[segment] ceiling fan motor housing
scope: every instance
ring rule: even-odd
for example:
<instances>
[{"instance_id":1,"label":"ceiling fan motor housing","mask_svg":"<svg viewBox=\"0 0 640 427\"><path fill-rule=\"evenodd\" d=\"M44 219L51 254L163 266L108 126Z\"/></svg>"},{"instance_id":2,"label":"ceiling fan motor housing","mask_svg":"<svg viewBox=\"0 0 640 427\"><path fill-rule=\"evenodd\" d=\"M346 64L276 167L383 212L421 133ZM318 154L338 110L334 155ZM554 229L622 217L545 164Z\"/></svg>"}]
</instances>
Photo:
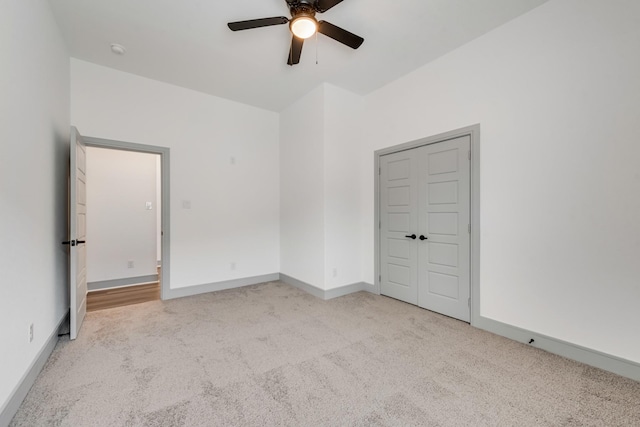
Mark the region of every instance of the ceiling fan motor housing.
<instances>
[{"instance_id":1,"label":"ceiling fan motor housing","mask_svg":"<svg viewBox=\"0 0 640 427\"><path fill-rule=\"evenodd\" d=\"M292 21L299 17L307 17L315 19L316 11L312 5L305 2L301 2L294 4L290 4L290 12L292 17Z\"/></svg>"}]
</instances>

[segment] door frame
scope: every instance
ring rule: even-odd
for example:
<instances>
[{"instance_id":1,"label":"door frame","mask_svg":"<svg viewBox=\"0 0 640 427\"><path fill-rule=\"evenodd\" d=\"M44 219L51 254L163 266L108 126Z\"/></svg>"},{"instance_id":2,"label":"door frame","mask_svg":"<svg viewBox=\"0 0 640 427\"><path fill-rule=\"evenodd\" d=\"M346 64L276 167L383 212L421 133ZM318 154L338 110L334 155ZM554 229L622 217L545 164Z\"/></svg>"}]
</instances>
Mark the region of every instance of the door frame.
<instances>
[{"instance_id":1,"label":"door frame","mask_svg":"<svg viewBox=\"0 0 640 427\"><path fill-rule=\"evenodd\" d=\"M476 326L480 319L480 123L470 126L397 145L374 151L374 273L375 289L377 294L381 294L380 227L381 222L380 215L380 157L386 155L465 136L470 136L471 157L470 166L470 220L471 224L470 243L470 296L471 300L470 309L471 326Z\"/></svg>"},{"instance_id":2,"label":"door frame","mask_svg":"<svg viewBox=\"0 0 640 427\"><path fill-rule=\"evenodd\" d=\"M161 264L160 278L161 284L161 299L165 300L170 298L170 192L170 149L167 147L148 145L136 143L83 136L83 140L87 147L94 147L160 155L161 161Z\"/></svg>"}]
</instances>

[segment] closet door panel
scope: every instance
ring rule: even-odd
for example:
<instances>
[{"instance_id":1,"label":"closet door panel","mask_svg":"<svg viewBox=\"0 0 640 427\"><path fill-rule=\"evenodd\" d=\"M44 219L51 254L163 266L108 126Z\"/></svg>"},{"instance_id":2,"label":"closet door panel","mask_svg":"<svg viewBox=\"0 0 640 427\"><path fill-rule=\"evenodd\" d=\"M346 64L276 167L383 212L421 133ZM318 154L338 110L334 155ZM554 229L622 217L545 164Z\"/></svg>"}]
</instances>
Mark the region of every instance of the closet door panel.
<instances>
[{"instance_id":1,"label":"closet door panel","mask_svg":"<svg viewBox=\"0 0 640 427\"><path fill-rule=\"evenodd\" d=\"M416 233L418 225L418 190L417 186L418 174L417 149L382 156L380 160L381 169L380 176L380 232L381 294L389 296L413 304L418 304L417 271L417 249L416 240L406 237Z\"/></svg>"},{"instance_id":2,"label":"closet door panel","mask_svg":"<svg viewBox=\"0 0 640 427\"><path fill-rule=\"evenodd\" d=\"M425 146L419 148L418 159L419 176L418 181L418 223L419 233L427 238L418 242L418 284L419 306L465 321L470 321L469 297L470 293L470 236L469 232L470 210L470 166L469 161L470 137L466 136Z\"/></svg>"}]
</instances>

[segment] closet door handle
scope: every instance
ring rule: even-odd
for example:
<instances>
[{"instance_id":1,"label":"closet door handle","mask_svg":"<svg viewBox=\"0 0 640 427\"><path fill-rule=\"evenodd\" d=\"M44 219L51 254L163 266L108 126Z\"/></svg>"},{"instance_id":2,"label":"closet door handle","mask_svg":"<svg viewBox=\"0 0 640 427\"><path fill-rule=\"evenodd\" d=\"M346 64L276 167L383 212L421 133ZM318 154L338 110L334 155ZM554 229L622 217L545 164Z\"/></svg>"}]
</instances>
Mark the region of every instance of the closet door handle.
<instances>
[{"instance_id":1,"label":"closet door handle","mask_svg":"<svg viewBox=\"0 0 640 427\"><path fill-rule=\"evenodd\" d=\"M420 235L419 239L422 241L424 240L428 240L428 237L423 236L425 235Z\"/></svg>"},{"instance_id":2,"label":"closet door handle","mask_svg":"<svg viewBox=\"0 0 640 427\"><path fill-rule=\"evenodd\" d=\"M410 238L415 240L417 236L415 235L417 234L414 234L410 235L405 235L406 238Z\"/></svg>"}]
</instances>

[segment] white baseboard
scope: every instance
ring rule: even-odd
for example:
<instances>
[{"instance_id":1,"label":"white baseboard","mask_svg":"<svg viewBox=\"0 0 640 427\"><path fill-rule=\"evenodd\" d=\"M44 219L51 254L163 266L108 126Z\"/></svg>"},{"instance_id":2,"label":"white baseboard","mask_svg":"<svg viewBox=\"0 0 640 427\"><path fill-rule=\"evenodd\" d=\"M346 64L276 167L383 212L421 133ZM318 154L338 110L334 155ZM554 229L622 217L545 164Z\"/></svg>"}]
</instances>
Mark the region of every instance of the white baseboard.
<instances>
[{"instance_id":1,"label":"white baseboard","mask_svg":"<svg viewBox=\"0 0 640 427\"><path fill-rule=\"evenodd\" d=\"M14 389L8 399L0 410L0 427L7 427L17 412L20 406L30 390L54 349L59 339L58 335L65 320L68 319L68 313L59 321L57 326L47 340L34 360L20 380L18 384Z\"/></svg>"},{"instance_id":2,"label":"white baseboard","mask_svg":"<svg viewBox=\"0 0 640 427\"><path fill-rule=\"evenodd\" d=\"M285 274L280 273L280 281L295 287L308 293L316 297L321 299L325 299L324 296L324 290L292 277Z\"/></svg>"},{"instance_id":3,"label":"white baseboard","mask_svg":"<svg viewBox=\"0 0 640 427\"><path fill-rule=\"evenodd\" d=\"M87 285L89 291L108 289L140 284L146 283L157 282L158 280L158 273L153 275L149 275L117 279L101 281L92 282L88 282Z\"/></svg>"},{"instance_id":4,"label":"white baseboard","mask_svg":"<svg viewBox=\"0 0 640 427\"><path fill-rule=\"evenodd\" d=\"M348 285L346 285L324 291L324 299L327 300L339 297L353 293L361 291L366 291L371 293L375 293L375 287L372 285L365 282L359 282Z\"/></svg>"},{"instance_id":5,"label":"white baseboard","mask_svg":"<svg viewBox=\"0 0 640 427\"><path fill-rule=\"evenodd\" d=\"M320 299L327 300L338 297L361 291L367 291L372 293L376 293L375 286L364 282L359 282L327 290L324 290L282 273L273 273L271 274L263 275L205 284L174 289L170 289L169 296L163 299L172 299L229 289L231 289L279 280L304 291Z\"/></svg>"},{"instance_id":6,"label":"white baseboard","mask_svg":"<svg viewBox=\"0 0 640 427\"><path fill-rule=\"evenodd\" d=\"M375 293L375 289L373 285L368 284L364 282L360 282L347 285L327 290L322 289L297 279L285 274L280 273L280 281L288 284L304 291L320 299L327 300L338 297L361 291L366 291Z\"/></svg>"},{"instance_id":7,"label":"white baseboard","mask_svg":"<svg viewBox=\"0 0 640 427\"><path fill-rule=\"evenodd\" d=\"M632 361L614 356L558 339L530 331L491 319L480 316L478 320L474 322L473 326L493 333L567 358L626 377L640 382L640 364ZM530 344L528 344L531 339L535 340Z\"/></svg>"},{"instance_id":8,"label":"white baseboard","mask_svg":"<svg viewBox=\"0 0 640 427\"><path fill-rule=\"evenodd\" d=\"M223 290L230 289L278 280L280 279L280 273L273 273L271 274L242 278L199 285L185 287L183 288L170 289L167 295L163 294L163 299L171 299L184 297Z\"/></svg>"}]
</instances>

